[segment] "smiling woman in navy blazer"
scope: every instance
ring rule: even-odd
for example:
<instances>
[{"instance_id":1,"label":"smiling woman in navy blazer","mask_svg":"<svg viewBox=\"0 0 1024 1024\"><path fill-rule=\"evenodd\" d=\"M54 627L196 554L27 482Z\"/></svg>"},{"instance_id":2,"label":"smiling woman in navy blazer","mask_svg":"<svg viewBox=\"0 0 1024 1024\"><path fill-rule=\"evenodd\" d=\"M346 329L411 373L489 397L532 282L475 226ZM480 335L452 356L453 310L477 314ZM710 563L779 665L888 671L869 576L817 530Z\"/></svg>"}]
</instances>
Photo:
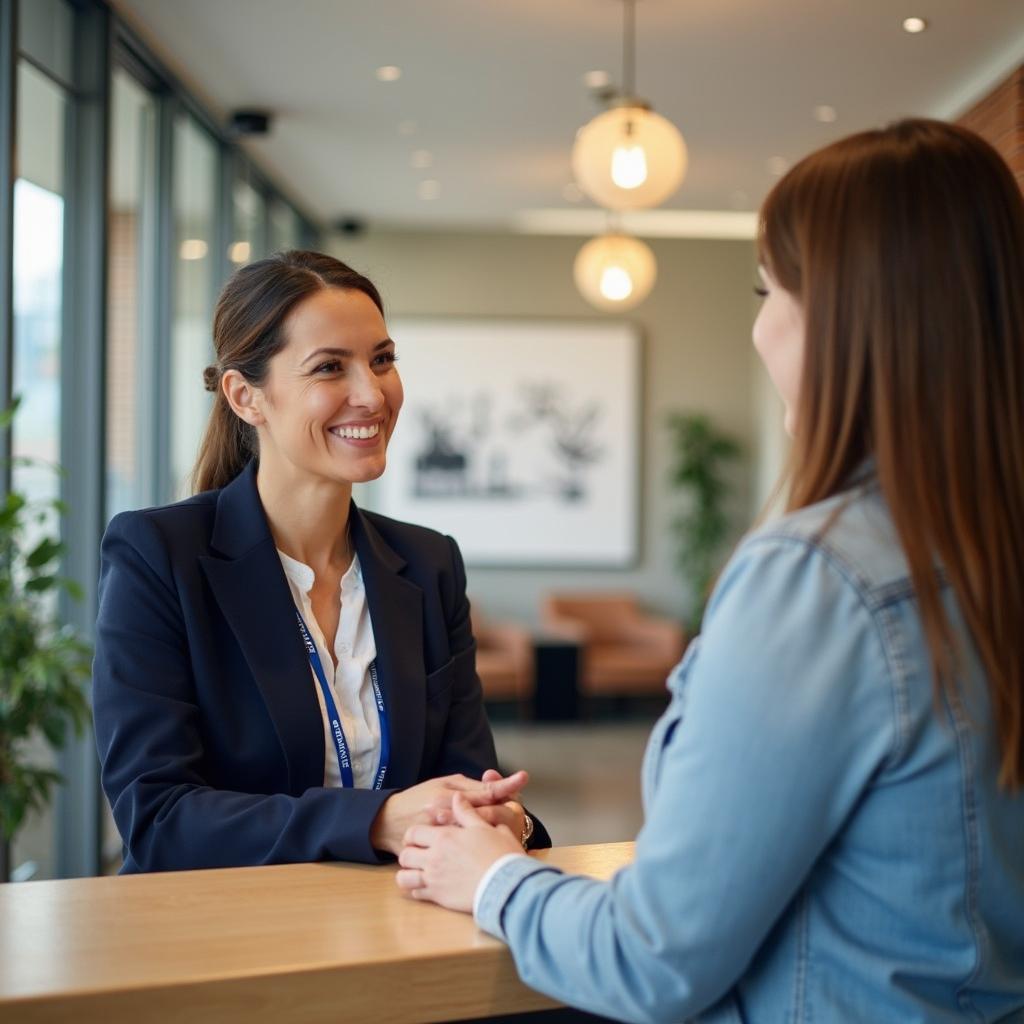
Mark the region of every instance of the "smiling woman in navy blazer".
<instances>
[{"instance_id":1,"label":"smiling woman in navy blazer","mask_svg":"<svg viewBox=\"0 0 1024 1024\"><path fill-rule=\"evenodd\" d=\"M351 501L351 484L379 477L403 399L378 292L366 278L324 254L290 251L238 270L221 295L213 327L217 362L206 370L206 384L217 396L194 476L199 494L178 504L115 516L104 536L94 672L94 714L104 787L125 845L125 871L167 870L335 859L374 862L400 849L405 830L414 823L449 821L452 795L460 791L488 817L530 846L550 845L546 834L515 799L526 780L525 773L501 777L476 671L463 564L456 543L442 534L359 510Z\"/></svg>"}]
</instances>

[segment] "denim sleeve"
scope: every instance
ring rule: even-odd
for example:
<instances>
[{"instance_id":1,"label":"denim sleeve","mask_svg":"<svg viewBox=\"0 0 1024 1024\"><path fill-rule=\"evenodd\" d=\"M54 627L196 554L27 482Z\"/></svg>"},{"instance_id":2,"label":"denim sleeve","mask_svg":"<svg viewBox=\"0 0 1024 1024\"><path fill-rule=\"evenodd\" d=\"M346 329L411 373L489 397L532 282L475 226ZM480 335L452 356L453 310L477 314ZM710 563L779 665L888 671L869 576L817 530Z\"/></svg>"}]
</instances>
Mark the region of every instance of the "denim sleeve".
<instances>
[{"instance_id":1,"label":"denim sleeve","mask_svg":"<svg viewBox=\"0 0 1024 1024\"><path fill-rule=\"evenodd\" d=\"M659 733L653 794L632 864L605 883L514 862L496 874L481 899L481 924L508 941L523 982L553 997L593 1012L632 1021L676 1021L704 1011L730 991L894 747L895 723L889 670L876 623L853 580L822 550L799 539L754 537L741 548L723 576L708 610L701 646L686 676L685 719Z\"/></svg>"}]
</instances>

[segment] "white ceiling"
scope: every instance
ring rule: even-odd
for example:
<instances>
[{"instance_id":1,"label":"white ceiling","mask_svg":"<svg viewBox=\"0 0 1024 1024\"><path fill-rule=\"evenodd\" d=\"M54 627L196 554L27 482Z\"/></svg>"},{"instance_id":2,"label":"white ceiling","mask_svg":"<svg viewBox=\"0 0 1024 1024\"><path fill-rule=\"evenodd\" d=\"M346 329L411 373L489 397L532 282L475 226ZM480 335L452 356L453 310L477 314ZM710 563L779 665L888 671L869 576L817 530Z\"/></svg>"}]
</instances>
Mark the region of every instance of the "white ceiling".
<instances>
[{"instance_id":1,"label":"white ceiling","mask_svg":"<svg viewBox=\"0 0 1024 1024\"><path fill-rule=\"evenodd\" d=\"M276 115L271 136L245 146L309 213L328 223L350 214L377 226L492 228L522 224L528 211L576 211L564 223L583 212L562 195L570 179L569 153L575 130L600 109L581 77L596 68L621 78L621 0L229 0L114 0L122 15L219 118L239 107L266 107ZM774 180L767 163L775 156L791 161L832 138L904 115L955 116L1024 60L1023 0L641 0L637 5L637 91L683 130L691 154L687 179L666 207L676 210L754 210ZM931 27L914 37L900 26L907 14L925 17ZM840 115L834 124L819 124L811 114L818 104L831 104ZM379 83L373 72L381 65L398 65L403 75L394 83ZM441 183L438 199L419 199L418 184L427 177ZM417 148L431 151L433 167L415 170L410 157ZM414 134L401 134L402 122L414 122Z\"/></svg>"}]
</instances>

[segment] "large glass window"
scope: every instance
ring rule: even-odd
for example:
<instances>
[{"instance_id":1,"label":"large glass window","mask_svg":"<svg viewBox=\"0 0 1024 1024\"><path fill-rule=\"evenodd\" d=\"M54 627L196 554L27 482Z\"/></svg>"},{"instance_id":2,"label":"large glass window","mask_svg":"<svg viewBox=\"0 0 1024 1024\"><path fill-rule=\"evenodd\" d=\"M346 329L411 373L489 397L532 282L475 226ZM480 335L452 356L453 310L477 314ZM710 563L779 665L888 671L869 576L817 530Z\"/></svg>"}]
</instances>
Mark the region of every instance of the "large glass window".
<instances>
[{"instance_id":1,"label":"large glass window","mask_svg":"<svg viewBox=\"0 0 1024 1024\"><path fill-rule=\"evenodd\" d=\"M74 13L70 4L64 0L20 0L18 7L18 45L22 54L29 57L38 67L46 69L58 80L68 83L73 79L74 49Z\"/></svg>"},{"instance_id":2,"label":"large glass window","mask_svg":"<svg viewBox=\"0 0 1024 1024\"><path fill-rule=\"evenodd\" d=\"M190 116L180 116L175 123L173 195L176 264L172 331L171 470L177 497L188 493L189 479L213 397L203 389L202 371L213 359L211 323L216 281L215 246L217 203L218 150L214 141Z\"/></svg>"},{"instance_id":3,"label":"large glass window","mask_svg":"<svg viewBox=\"0 0 1024 1024\"><path fill-rule=\"evenodd\" d=\"M61 394L60 388L63 291L65 186L64 177L67 98L63 89L23 60L18 69L17 153L18 162L14 193L14 344L13 393L22 400L12 433L13 455L30 457L48 465L14 465L13 486L35 500L57 499L60 480L53 466L60 460ZM53 530L55 518L45 525Z\"/></svg>"},{"instance_id":4,"label":"large glass window","mask_svg":"<svg viewBox=\"0 0 1024 1024\"><path fill-rule=\"evenodd\" d=\"M87 585L97 576L97 544L103 516L184 495L212 398L202 387L202 369L212 360L211 313L225 269L302 243L310 228L242 152L234 148L120 23L113 4L61 0L17 0L16 137L11 144L13 218L12 328L10 339L11 390L21 403L11 431L13 486L38 504L64 496L72 513L63 522L68 549L64 570ZM95 860L95 761L90 739L72 740L58 763L40 741L38 762L61 767L69 781L53 807L28 819L12 851L15 866L32 861L36 878L86 869ZM59 609L87 632L94 615L94 591L83 606ZM55 512L34 528L55 534L62 525ZM107 824L108 853L116 854L117 838ZM100 110L99 98L109 96L109 109Z\"/></svg>"},{"instance_id":5,"label":"large glass window","mask_svg":"<svg viewBox=\"0 0 1024 1024\"><path fill-rule=\"evenodd\" d=\"M20 61L17 74L17 162L14 188L13 363L13 392L22 401L12 429L12 454L33 459L31 464L14 463L11 485L34 502L49 501L60 496L60 479L55 467L60 459L61 407L61 351L64 296L65 164L68 98L63 88L27 62ZM32 864L38 876L48 877L53 872L52 813L31 817L16 840L12 864ZM58 517L52 512L34 528L52 533L59 529ZM49 750L40 744L37 752L40 763L53 764Z\"/></svg>"},{"instance_id":6,"label":"large glass window","mask_svg":"<svg viewBox=\"0 0 1024 1024\"><path fill-rule=\"evenodd\" d=\"M153 305L156 237L154 184L156 157L156 99L125 71L119 68L113 74L111 105L111 157L110 178L107 361L107 512L112 515L127 508L144 506L154 500L151 420L145 407L145 384L153 363L155 324Z\"/></svg>"},{"instance_id":7,"label":"large glass window","mask_svg":"<svg viewBox=\"0 0 1024 1024\"><path fill-rule=\"evenodd\" d=\"M275 252L299 248L301 244L301 223L298 215L290 204L278 197L274 197L269 205L270 250Z\"/></svg>"},{"instance_id":8,"label":"large glass window","mask_svg":"<svg viewBox=\"0 0 1024 1024\"><path fill-rule=\"evenodd\" d=\"M266 254L266 203L263 196L250 181L247 169L243 167L236 176L232 187L233 237L228 253L231 263L239 267Z\"/></svg>"}]
</instances>

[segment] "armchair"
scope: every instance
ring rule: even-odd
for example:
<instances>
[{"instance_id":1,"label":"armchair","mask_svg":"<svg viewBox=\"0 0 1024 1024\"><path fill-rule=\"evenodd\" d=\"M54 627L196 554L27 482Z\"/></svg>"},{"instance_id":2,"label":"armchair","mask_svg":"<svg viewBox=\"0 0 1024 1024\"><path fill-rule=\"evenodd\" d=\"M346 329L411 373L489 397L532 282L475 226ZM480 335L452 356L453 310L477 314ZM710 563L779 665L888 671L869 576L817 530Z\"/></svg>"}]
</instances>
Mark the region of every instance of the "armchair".
<instances>
[{"instance_id":1,"label":"armchair","mask_svg":"<svg viewBox=\"0 0 1024 1024\"><path fill-rule=\"evenodd\" d=\"M477 645L476 666L486 700L507 700L526 701L532 696L534 681L534 661L532 639L528 629L509 621L495 621L487 618L471 602L471 626Z\"/></svg>"},{"instance_id":2,"label":"armchair","mask_svg":"<svg viewBox=\"0 0 1024 1024\"><path fill-rule=\"evenodd\" d=\"M543 606L543 622L546 629L576 639L584 649L580 685L584 694L626 696L663 692L669 671L679 662L685 647L685 633L680 623L641 611L636 595L625 593L559 593L548 595Z\"/></svg>"}]
</instances>

